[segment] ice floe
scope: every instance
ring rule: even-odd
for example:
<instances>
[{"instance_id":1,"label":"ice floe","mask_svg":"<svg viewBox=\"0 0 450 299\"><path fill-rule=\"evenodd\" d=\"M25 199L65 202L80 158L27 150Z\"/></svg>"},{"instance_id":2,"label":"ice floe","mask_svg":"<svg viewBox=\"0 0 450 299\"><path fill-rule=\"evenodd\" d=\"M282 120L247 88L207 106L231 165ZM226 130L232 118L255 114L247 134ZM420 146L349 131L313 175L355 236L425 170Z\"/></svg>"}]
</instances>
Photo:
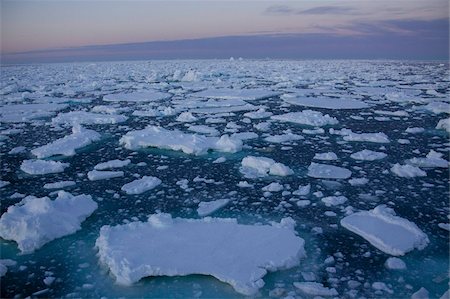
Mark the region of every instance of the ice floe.
<instances>
[{"instance_id":1,"label":"ice floe","mask_svg":"<svg viewBox=\"0 0 450 299\"><path fill-rule=\"evenodd\" d=\"M128 119L126 116L113 114L104 114L96 113L81 111L71 111L73 112L61 113L52 119L52 124L66 124L71 125L84 124L88 125L93 124L115 124L123 122Z\"/></svg>"},{"instance_id":2,"label":"ice floe","mask_svg":"<svg viewBox=\"0 0 450 299\"><path fill-rule=\"evenodd\" d=\"M309 110L304 110L300 112L292 112L280 115L275 115L271 116L271 119L284 122L290 122L298 124L319 127L338 124L338 120L335 118L328 115L329 114L323 115L321 112Z\"/></svg>"},{"instance_id":3,"label":"ice floe","mask_svg":"<svg viewBox=\"0 0 450 299\"><path fill-rule=\"evenodd\" d=\"M446 160L442 158L444 154L433 151L435 150L430 150L428 154L427 154L425 158L414 158L404 161L408 164L419 167L428 168L448 168L450 163Z\"/></svg>"},{"instance_id":4,"label":"ice floe","mask_svg":"<svg viewBox=\"0 0 450 299\"><path fill-rule=\"evenodd\" d=\"M373 161L385 158L388 155L382 152L378 152L369 150L364 150L352 154L349 156L353 159L358 160L369 161Z\"/></svg>"},{"instance_id":5,"label":"ice floe","mask_svg":"<svg viewBox=\"0 0 450 299\"><path fill-rule=\"evenodd\" d=\"M317 160L321 160L328 161L337 160L338 158L336 154L332 152L327 152L325 153L316 153L313 158L313 159Z\"/></svg>"},{"instance_id":6,"label":"ice floe","mask_svg":"<svg viewBox=\"0 0 450 299\"><path fill-rule=\"evenodd\" d=\"M351 171L345 168L340 167L332 165L322 164L312 162L309 166L307 175L314 178L333 179L346 179L350 177L352 173Z\"/></svg>"},{"instance_id":7,"label":"ice floe","mask_svg":"<svg viewBox=\"0 0 450 299\"><path fill-rule=\"evenodd\" d=\"M129 149L137 149L143 147L153 147L182 151L187 154L192 154L199 155L207 153L210 150L214 150L222 152L228 152L232 153L240 151L242 147L242 141L239 139L231 138L227 135L222 135L220 138L216 137L208 137L200 135L190 134L184 133L178 130L168 130L161 127L153 126L149 126L142 130L133 131L129 132L120 139L120 143Z\"/></svg>"},{"instance_id":8,"label":"ice floe","mask_svg":"<svg viewBox=\"0 0 450 299\"><path fill-rule=\"evenodd\" d=\"M303 294L311 296L322 296L327 297L334 296L338 296L338 292L334 288L330 288L326 287L322 284L317 282L294 282L294 286L302 292Z\"/></svg>"},{"instance_id":9,"label":"ice floe","mask_svg":"<svg viewBox=\"0 0 450 299\"><path fill-rule=\"evenodd\" d=\"M124 176L124 172L122 171L107 171L91 170L93 171L89 171L87 175L89 180L92 181L102 180L120 177L122 177Z\"/></svg>"},{"instance_id":10,"label":"ice floe","mask_svg":"<svg viewBox=\"0 0 450 299\"><path fill-rule=\"evenodd\" d=\"M140 194L155 188L159 185L160 185L162 181L159 178L151 176L144 176L141 178L133 181L122 186L121 190L127 193L128 194Z\"/></svg>"},{"instance_id":11,"label":"ice floe","mask_svg":"<svg viewBox=\"0 0 450 299\"><path fill-rule=\"evenodd\" d=\"M63 188L76 185L76 182L74 181L58 181L60 182L48 183L43 186L44 189L63 189Z\"/></svg>"},{"instance_id":12,"label":"ice floe","mask_svg":"<svg viewBox=\"0 0 450 299\"><path fill-rule=\"evenodd\" d=\"M427 173L419 168L415 166L409 165L410 164L402 165L398 163L397 163L392 166L390 170L395 174L400 177L410 178L427 176Z\"/></svg>"},{"instance_id":13,"label":"ice floe","mask_svg":"<svg viewBox=\"0 0 450 299\"><path fill-rule=\"evenodd\" d=\"M192 96L204 98L218 99L231 100L235 99L246 100L250 101L268 98L276 96L281 93L264 89L236 89L224 88L222 89L210 89L203 91L192 94L194 95Z\"/></svg>"},{"instance_id":14,"label":"ice floe","mask_svg":"<svg viewBox=\"0 0 450 299\"><path fill-rule=\"evenodd\" d=\"M270 175L285 176L293 174L293 171L287 166L281 163L277 163L272 159L264 157L247 156L243 159L241 163L240 172L247 178L257 178L264 177Z\"/></svg>"},{"instance_id":15,"label":"ice floe","mask_svg":"<svg viewBox=\"0 0 450 299\"><path fill-rule=\"evenodd\" d=\"M361 109L368 108L369 105L361 101L353 99L340 98L318 97L307 97L291 95L283 95L282 98L284 101L290 104L297 105L314 108L321 108L337 110L340 109Z\"/></svg>"},{"instance_id":16,"label":"ice floe","mask_svg":"<svg viewBox=\"0 0 450 299\"><path fill-rule=\"evenodd\" d=\"M198 220L192 219L173 218L168 214L154 214L149 217L147 222L132 222L127 224L114 226L103 226L96 242L101 262L107 265L119 284L129 285L147 276L181 276L194 274L211 275L224 282L228 283L238 292L245 295L254 295L264 284L263 278L268 271L290 268L299 264L299 259L305 256L304 241L296 235L293 229L292 219L283 219L280 223L272 225L243 225L232 219L208 218Z\"/></svg>"},{"instance_id":17,"label":"ice floe","mask_svg":"<svg viewBox=\"0 0 450 299\"><path fill-rule=\"evenodd\" d=\"M396 256L401 256L412 250L417 249L421 250L426 247L429 242L427 235L421 230L414 223L395 215L394 210L383 205L380 205L372 210L357 212L346 217L341 220L341 225L347 229L359 235L365 239L378 249L388 254Z\"/></svg>"},{"instance_id":18,"label":"ice floe","mask_svg":"<svg viewBox=\"0 0 450 299\"><path fill-rule=\"evenodd\" d=\"M94 169L97 170L101 170L117 168L121 168L126 166L130 164L132 160L128 159L124 160L114 159L116 160L112 160L100 163L94 166Z\"/></svg>"},{"instance_id":19,"label":"ice floe","mask_svg":"<svg viewBox=\"0 0 450 299\"><path fill-rule=\"evenodd\" d=\"M150 90L146 90L144 91L135 92L129 93L120 93L105 95L103 98L104 101L111 102L149 102L163 100L170 98L171 94Z\"/></svg>"},{"instance_id":20,"label":"ice floe","mask_svg":"<svg viewBox=\"0 0 450 299\"><path fill-rule=\"evenodd\" d=\"M80 126L74 126L72 130L72 134L56 140L46 145L31 150L31 153L40 159L49 157L57 155L70 156L75 155L75 150L84 147L101 138L100 134L92 130L86 129Z\"/></svg>"},{"instance_id":21,"label":"ice floe","mask_svg":"<svg viewBox=\"0 0 450 299\"><path fill-rule=\"evenodd\" d=\"M26 173L33 175L40 175L64 172L65 168L69 167L69 163L65 163L57 161L37 160L24 160L19 168Z\"/></svg>"},{"instance_id":22,"label":"ice floe","mask_svg":"<svg viewBox=\"0 0 450 299\"><path fill-rule=\"evenodd\" d=\"M67 192L59 191L56 200L51 200L47 197L38 198L33 196L27 196L19 203L9 207L6 213L4 213L0 219L0 237L6 240L13 240L18 244L18 248L24 253L30 253L47 243L53 240L75 232L81 229L81 223L97 209L97 204L90 195L82 195L74 196Z\"/></svg>"}]
</instances>

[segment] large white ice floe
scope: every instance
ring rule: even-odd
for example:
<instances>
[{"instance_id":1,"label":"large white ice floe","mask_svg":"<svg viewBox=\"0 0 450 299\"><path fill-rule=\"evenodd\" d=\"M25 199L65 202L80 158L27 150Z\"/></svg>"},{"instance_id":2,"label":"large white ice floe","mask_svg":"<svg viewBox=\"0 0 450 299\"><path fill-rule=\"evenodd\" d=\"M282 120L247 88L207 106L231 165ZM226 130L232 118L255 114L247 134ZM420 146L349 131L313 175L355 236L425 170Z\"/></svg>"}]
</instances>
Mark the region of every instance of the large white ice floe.
<instances>
[{"instance_id":1,"label":"large white ice floe","mask_svg":"<svg viewBox=\"0 0 450 299\"><path fill-rule=\"evenodd\" d=\"M204 154L211 150L234 153L240 151L242 148L242 141L236 138L232 138L227 135L223 135L220 137L210 137L194 134L184 133L178 130L168 130L161 127L153 126L149 126L142 130L133 131L129 132L120 139L120 143L128 149L136 149L144 147L154 147L173 150L182 151L187 154L192 154L199 155Z\"/></svg>"},{"instance_id":2,"label":"large white ice floe","mask_svg":"<svg viewBox=\"0 0 450 299\"><path fill-rule=\"evenodd\" d=\"M283 95L282 98L284 101L290 104L297 105L314 108L321 108L337 110L342 109L361 109L369 107L369 105L361 101L353 99L336 98L322 97L309 97L290 95Z\"/></svg>"},{"instance_id":3,"label":"large white ice floe","mask_svg":"<svg viewBox=\"0 0 450 299\"><path fill-rule=\"evenodd\" d=\"M398 163L397 163L392 166L390 170L395 174L400 177L410 178L417 177L422 177L427 176L427 173L419 168L415 166L409 165L410 164L402 165Z\"/></svg>"},{"instance_id":4,"label":"large white ice floe","mask_svg":"<svg viewBox=\"0 0 450 299\"><path fill-rule=\"evenodd\" d=\"M278 163L272 159L264 157L247 156L243 159L241 163L240 172L247 178L257 178L264 177L270 175L285 176L293 174L293 171L287 166L281 163Z\"/></svg>"},{"instance_id":5,"label":"large white ice floe","mask_svg":"<svg viewBox=\"0 0 450 299\"><path fill-rule=\"evenodd\" d=\"M441 157L444 155L433 150L429 150L431 151L427 154L425 158L414 158L406 160L406 163L414 166L426 168L448 168L449 166L449 162Z\"/></svg>"},{"instance_id":6,"label":"large white ice floe","mask_svg":"<svg viewBox=\"0 0 450 299\"><path fill-rule=\"evenodd\" d=\"M351 158L356 160L373 161L385 158L388 155L382 152L378 152L369 150L364 150L351 154L350 156Z\"/></svg>"},{"instance_id":7,"label":"large white ice floe","mask_svg":"<svg viewBox=\"0 0 450 299\"><path fill-rule=\"evenodd\" d=\"M81 111L73 111L65 113L61 113L52 119L52 124L67 124L72 125L81 124L85 124L89 125L94 124L114 124L123 122L128 119L126 116L114 114L104 114L96 113Z\"/></svg>"},{"instance_id":8,"label":"large white ice floe","mask_svg":"<svg viewBox=\"0 0 450 299\"><path fill-rule=\"evenodd\" d=\"M290 122L303 125L318 127L338 124L338 120L335 118L328 115L329 114L323 115L321 112L309 110L304 110L300 112L292 112L280 115L275 115L271 116L271 119L284 122Z\"/></svg>"},{"instance_id":9,"label":"large white ice floe","mask_svg":"<svg viewBox=\"0 0 450 299\"><path fill-rule=\"evenodd\" d=\"M103 98L104 101L111 102L146 102L157 101L167 99L171 97L171 94L152 90L144 90L146 91L141 91L129 93L120 93L105 95Z\"/></svg>"},{"instance_id":10,"label":"large white ice floe","mask_svg":"<svg viewBox=\"0 0 450 299\"><path fill-rule=\"evenodd\" d=\"M297 236L294 230L294 221L290 218L286 218L277 223L270 225L239 225L235 219L206 218L200 219L192 219L172 218L170 214L154 214L149 217L147 222L132 222L127 224L114 226L103 226L96 242L101 262L107 265L119 284L129 285L147 276L182 276L194 274L211 275L223 282L229 283L236 291L245 295L254 295L264 284L263 278L267 272L290 268L299 264L299 259L305 256L304 245L304 240Z\"/></svg>"},{"instance_id":11,"label":"large white ice floe","mask_svg":"<svg viewBox=\"0 0 450 299\"><path fill-rule=\"evenodd\" d=\"M159 185L160 185L162 181L159 178L151 176L144 176L141 178L133 181L122 186L121 190L127 193L128 194L140 194L152 189L153 189Z\"/></svg>"},{"instance_id":12,"label":"large white ice floe","mask_svg":"<svg viewBox=\"0 0 450 299\"><path fill-rule=\"evenodd\" d=\"M396 256L401 256L412 250L417 249L421 250L426 247L429 242L427 235L421 230L414 223L395 215L394 210L383 205L380 205L372 210L357 212L346 217L341 220L341 225L347 229L359 235L365 239L378 249L388 254Z\"/></svg>"},{"instance_id":13,"label":"large white ice floe","mask_svg":"<svg viewBox=\"0 0 450 299\"><path fill-rule=\"evenodd\" d=\"M26 173L33 175L40 175L64 172L65 168L69 167L69 163L63 163L58 161L36 160L24 160L19 168Z\"/></svg>"},{"instance_id":14,"label":"large white ice floe","mask_svg":"<svg viewBox=\"0 0 450 299\"><path fill-rule=\"evenodd\" d=\"M56 200L51 200L47 197L38 198L33 196L27 196L19 203L9 207L6 213L4 213L0 219L0 237L6 240L13 240L17 243L20 250L24 253L30 253L47 243L53 240L73 233L81 229L81 223L97 209L97 203L93 201L90 195L80 195L76 196L64 191L59 191Z\"/></svg>"},{"instance_id":15,"label":"large white ice floe","mask_svg":"<svg viewBox=\"0 0 450 299\"><path fill-rule=\"evenodd\" d=\"M206 202L201 202L199 203L197 211L198 215L202 217L207 216L222 208L230 202L230 198L223 198L225 199L220 199L212 201Z\"/></svg>"},{"instance_id":16,"label":"large white ice floe","mask_svg":"<svg viewBox=\"0 0 450 299\"><path fill-rule=\"evenodd\" d=\"M346 179L350 177L352 173L351 171L345 168L340 167L332 165L325 164L321 164L312 162L309 166L307 175L314 178L333 179Z\"/></svg>"},{"instance_id":17,"label":"large white ice floe","mask_svg":"<svg viewBox=\"0 0 450 299\"><path fill-rule=\"evenodd\" d=\"M280 94L280 92L278 92L262 89L236 89L224 88L222 89L209 89L199 92L192 94L193 96L198 97L216 99L220 99L231 100L235 99L244 100L255 100L268 98L276 96Z\"/></svg>"},{"instance_id":18,"label":"large white ice floe","mask_svg":"<svg viewBox=\"0 0 450 299\"><path fill-rule=\"evenodd\" d=\"M72 134L56 140L46 145L34 149L30 152L38 158L45 158L50 157L56 155L71 156L75 155L75 150L84 147L101 138L100 134L92 130L86 129L80 126L74 126L72 129Z\"/></svg>"}]
</instances>

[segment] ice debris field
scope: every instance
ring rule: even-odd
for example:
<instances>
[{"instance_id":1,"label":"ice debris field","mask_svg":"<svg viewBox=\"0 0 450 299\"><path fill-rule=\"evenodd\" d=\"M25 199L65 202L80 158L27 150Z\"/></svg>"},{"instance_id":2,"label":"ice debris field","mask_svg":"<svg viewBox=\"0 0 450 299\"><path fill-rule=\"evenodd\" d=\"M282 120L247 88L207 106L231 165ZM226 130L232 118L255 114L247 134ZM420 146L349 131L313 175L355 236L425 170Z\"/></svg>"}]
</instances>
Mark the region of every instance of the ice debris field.
<instances>
[{"instance_id":1,"label":"ice debris field","mask_svg":"<svg viewBox=\"0 0 450 299\"><path fill-rule=\"evenodd\" d=\"M450 111L449 64L439 62L359 61L192 60L188 61L154 61L2 66L0 114L1 193L0 242L1 297L123 298L128 297L171 298L301 297L362 298L448 298L449 272L449 155Z\"/></svg>"}]
</instances>

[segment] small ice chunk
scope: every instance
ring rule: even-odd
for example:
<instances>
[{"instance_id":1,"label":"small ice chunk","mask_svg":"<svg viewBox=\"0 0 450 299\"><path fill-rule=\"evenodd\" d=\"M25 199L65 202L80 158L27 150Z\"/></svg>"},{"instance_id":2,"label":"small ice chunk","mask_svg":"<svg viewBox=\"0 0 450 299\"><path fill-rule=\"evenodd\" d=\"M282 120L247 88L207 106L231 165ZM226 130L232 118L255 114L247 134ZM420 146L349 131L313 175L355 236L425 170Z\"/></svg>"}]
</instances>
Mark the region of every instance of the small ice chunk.
<instances>
[{"instance_id":1,"label":"small ice chunk","mask_svg":"<svg viewBox=\"0 0 450 299\"><path fill-rule=\"evenodd\" d=\"M65 168L69 167L69 163L63 163L58 161L36 160L24 160L19 168L26 173L33 175L40 175L64 172Z\"/></svg>"},{"instance_id":2,"label":"small ice chunk","mask_svg":"<svg viewBox=\"0 0 450 299\"><path fill-rule=\"evenodd\" d=\"M94 169L97 170L102 170L116 168L121 168L130 164L131 162L132 161L128 159L124 160L120 160L116 159L117 160L112 160L105 162L100 163L94 166Z\"/></svg>"},{"instance_id":3,"label":"small ice chunk","mask_svg":"<svg viewBox=\"0 0 450 299\"><path fill-rule=\"evenodd\" d=\"M450 118L446 118L448 119L443 119L439 120L438 125L437 123L436 129L441 129L446 130L449 134L450 132Z\"/></svg>"},{"instance_id":4,"label":"small ice chunk","mask_svg":"<svg viewBox=\"0 0 450 299\"><path fill-rule=\"evenodd\" d=\"M182 112L176 119L177 121L182 122L194 122L198 120L198 118L194 116L191 112Z\"/></svg>"},{"instance_id":5,"label":"small ice chunk","mask_svg":"<svg viewBox=\"0 0 450 299\"><path fill-rule=\"evenodd\" d=\"M338 158L336 154L332 152L328 152L324 153L316 153L313 159L320 160L329 161L333 160L337 160Z\"/></svg>"},{"instance_id":6,"label":"small ice chunk","mask_svg":"<svg viewBox=\"0 0 450 299\"><path fill-rule=\"evenodd\" d=\"M97 204L90 195L80 195L76 196L64 191L59 191L56 200L51 200L47 197L38 198L33 196L27 196L19 203L9 207L6 213L4 213L0 219L0 237L6 240L13 240L17 243L20 250L24 253L30 253L47 243L53 240L73 233L81 229L81 223L97 209Z\"/></svg>"},{"instance_id":7,"label":"small ice chunk","mask_svg":"<svg viewBox=\"0 0 450 299\"><path fill-rule=\"evenodd\" d=\"M81 111L72 111L65 113L60 113L52 119L52 124L62 124L77 125L84 124L88 125L97 124L115 124L123 122L128 119L126 116L114 114L104 114L96 113Z\"/></svg>"},{"instance_id":8,"label":"small ice chunk","mask_svg":"<svg viewBox=\"0 0 450 299\"><path fill-rule=\"evenodd\" d=\"M299 259L305 256L303 239L299 238L291 226L282 225L285 221L277 225L239 225L235 219L208 218L200 219L191 219L173 218L168 214L154 214L149 217L148 222L132 222L127 224L114 226L103 226L96 242L101 262L107 265L119 284L129 285L147 276L182 276L195 274L210 275L215 277L221 281L228 283L239 293L250 296L255 294L264 284L263 278L268 272L291 268L299 264Z\"/></svg>"},{"instance_id":9,"label":"small ice chunk","mask_svg":"<svg viewBox=\"0 0 450 299\"><path fill-rule=\"evenodd\" d=\"M408 127L405 131L408 133L414 134L419 133L421 133L425 131L425 129L421 127Z\"/></svg>"},{"instance_id":10,"label":"small ice chunk","mask_svg":"<svg viewBox=\"0 0 450 299\"><path fill-rule=\"evenodd\" d=\"M124 176L124 172L122 171L103 171L93 170L88 172L88 179L91 181L101 180L115 178Z\"/></svg>"},{"instance_id":11,"label":"small ice chunk","mask_svg":"<svg viewBox=\"0 0 450 299\"><path fill-rule=\"evenodd\" d=\"M385 283L381 282L375 282L373 283L372 284L372 288L375 290L380 291L384 291L390 294L392 294L394 293Z\"/></svg>"},{"instance_id":12,"label":"small ice chunk","mask_svg":"<svg viewBox=\"0 0 450 299\"><path fill-rule=\"evenodd\" d=\"M423 287L422 286L419 290L412 294L411 299L429 299L429 293L427 289Z\"/></svg>"},{"instance_id":13,"label":"small ice chunk","mask_svg":"<svg viewBox=\"0 0 450 299\"><path fill-rule=\"evenodd\" d=\"M305 196L309 194L311 189L311 185L309 184L302 186L301 184L298 188L298 189L293 192L293 195L301 196Z\"/></svg>"},{"instance_id":14,"label":"small ice chunk","mask_svg":"<svg viewBox=\"0 0 450 299\"><path fill-rule=\"evenodd\" d=\"M218 158L212 162L212 163L216 164L225 162L226 160L226 158L224 157L220 157Z\"/></svg>"},{"instance_id":15,"label":"small ice chunk","mask_svg":"<svg viewBox=\"0 0 450 299\"><path fill-rule=\"evenodd\" d=\"M426 247L429 242L427 235L418 228L414 223L395 215L394 211L384 205L380 205L369 211L363 211L352 214L342 219L340 223L345 228L359 235L368 241L374 246L385 253L396 256L401 256L416 248L420 250Z\"/></svg>"},{"instance_id":16,"label":"small ice chunk","mask_svg":"<svg viewBox=\"0 0 450 299\"><path fill-rule=\"evenodd\" d=\"M351 154L350 156L351 158L356 160L373 161L385 158L387 155L387 154L380 152L379 152L368 150L364 150Z\"/></svg>"},{"instance_id":17,"label":"small ice chunk","mask_svg":"<svg viewBox=\"0 0 450 299\"><path fill-rule=\"evenodd\" d=\"M410 178L417 177L422 177L427 176L427 173L419 168L408 164L404 165L401 165L397 163L392 166L390 170L395 174L400 177Z\"/></svg>"},{"instance_id":18,"label":"small ice chunk","mask_svg":"<svg viewBox=\"0 0 450 299\"><path fill-rule=\"evenodd\" d=\"M269 117L274 114L273 113L268 111L265 111L265 109L261 108L256 111L248 112L244 114L244 116L253 119L260 119Z\"/></svg>"},{"instance_id":19,"label":"small ice chunk","mask_svg":"<svg viewBox=\"0 0 450 299\"><path fill-rule=\"evenodd\" d=\"M23 153L26 151L26 147L24 146L20 146L16 147L12 149L8 152L8 154L13 155Z\"/></svg>"},{"instance_id":20,"label":"small ice chunk","mask_svg":"<svg viewBox=\"0 0 450 299\"><path fill-rule=\"evenodd\" d=\"M10 184L10 182L8 181L0 180L0 188L2 188Z\"/></svg>"},{"instance_id":21,"label":"small ice chunk","mask_svg":"<svg viewBox=\"0 0 450 299\"><path fill-rule=\"evenodd\" d=\"M370 181L366 178L354 178L347 181L351 184L349 185L356 186L361 186L366 184Z\"/></svg>"},{"instance_id":22,"label":"small ice chunk","mask_svg":"<svg viewBox=\"0 0 450 299\"><path fill-rule=\"evenodd\" d=\"M323 296L327 297L332 296L338 296L338 292L333 288L328 288L323 285L323 284L315 282L294 282L294 286L298 289L303 293L310 296Z\"/></svg>"},{"instance_id":23,"label":"small ice chunk","mask_svg":"<svg viewBox=\"0 0 450 299\"><path fill-rule=\"evenodd\" d=\"M162 182L159 178L151 176L144 176L140 179L138 179L126 184L122 186L121 190L125 192L130 195L131 194L140 194L155 188L156 187L162 183Z\"/></svg>"},{"instance_id":24,"label":"small ice chunk","mask_svg":"<svg viewBox=\"0 0 450 299\"><path fill-rule=\"evenodd\" d=\"M197 212L200 217L208 216L209 215L220 209L226 205L230 202L230 199L226 198L225 199L221 199L213 201L207 202L200 202L198 206Z\"/></svg>"},{"instance_id":25,"label":"small ice chunk","mask_svg":"<svg viewBox=\"0 0 450 299\"><path fill-rule=\"evenodd\" d=\"M388 269L397 270L401 270L406 269L406 265L404 261L399 258L395 257L391 257L387 259L385 263L385 267Z\"/></svg>"},{"instance_id":26,"label":"small ice chunk","mask_svg":"<svg viewBox=\"0 0 450 299\"><path fill-rule=\"evenodd\" d=\"M269 136L263 139L265 140L265 141L273 143L282 143L304 139L304 137L300 135L295 134L288 132L290 133L285 134Z\"/></svg>"},{"instance_id":27,"label":"small ice chunk","mask_svg":"<svg viewBox=\"0 0 450 299\"><path fill-rule=\"evenodd\" d=\"M324 164L320 164L312 162L308 168L308 173L307 175L314 178L335 179L346 179L350 177L352 173L348 169L331 165Z\"/></svg>"}]
</instances>

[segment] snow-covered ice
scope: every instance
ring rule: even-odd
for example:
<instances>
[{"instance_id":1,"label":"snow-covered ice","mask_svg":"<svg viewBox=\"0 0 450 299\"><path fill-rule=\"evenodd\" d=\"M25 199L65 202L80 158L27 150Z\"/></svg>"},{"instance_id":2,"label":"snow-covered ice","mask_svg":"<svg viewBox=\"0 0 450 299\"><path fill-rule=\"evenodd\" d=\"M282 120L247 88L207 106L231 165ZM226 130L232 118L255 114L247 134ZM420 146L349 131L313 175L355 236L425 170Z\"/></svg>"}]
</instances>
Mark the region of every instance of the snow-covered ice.
<instances>
[{"instance_id":1,"label":"snow-covered ice","mask_svg":"<svg viewBox=\"0 0 450 299\"><path fill-rule=\"evenodd\" d=\"M0 237L6 240L13 240L18 244L18 248L24 253L30 253L47 243L53 240L75 232L81 228L81 223L97 209L97 204L90 195L80 195L76 196L64 191L59 191L56 199L52 200L47 197L40 198L32 196L27 196L19 203L9 207L6 213L4 213L0 219Z\"/></svg>"},{"instance_id":2,"label":"snow-covered ice","mask_svg":"<svg viewBox=\"0 0 450 299\"><path fill-rule=\"evenodd\" d=\"M350 215L342 219L340 223L345 228L359 235L365 239L378 249L388 254L396 256L402 256L415 249L423 249L428 245L429 240L426 234L418 228L416 224L396 215L393 209L389 208L384 205L380 205L372 210L358 212Z\"/></svg>"},{"instance_id":3,"label":"snow-covered ice","mask_svg":"<svg viewBox=\"0 0 450 299\"><path fill-rule=\"evenodd\" d=\"M296 235L292 227L292 219L284 219L280 223L272 225L246 225L238 224L236 220L215 218L194 219L172 218L170 214L154 214L149 217L147 222L132 222L127 224L114 226L103 226L96 243L99 253L100 261L107 266L119 284L128 285L134 283L147 276L181 276L194 274L211 275L222 281L230 284L236 291L245 295L254 295L264 284L263 277L270 271L290 268L299 264L299 259L305 256L304 241Z\"/></svg>"}]
</instances>

